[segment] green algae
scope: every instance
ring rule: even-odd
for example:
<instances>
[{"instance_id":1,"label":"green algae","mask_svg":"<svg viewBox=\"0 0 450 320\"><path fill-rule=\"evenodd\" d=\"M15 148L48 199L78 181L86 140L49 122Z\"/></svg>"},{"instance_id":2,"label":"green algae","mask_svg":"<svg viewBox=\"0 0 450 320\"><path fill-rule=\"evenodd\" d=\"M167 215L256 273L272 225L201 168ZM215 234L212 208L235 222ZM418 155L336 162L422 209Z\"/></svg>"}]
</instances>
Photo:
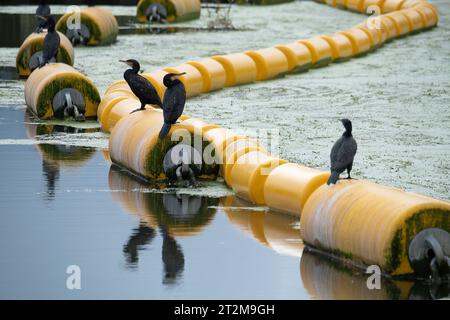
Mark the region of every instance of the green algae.
<instances>
[{"instance_id":1,"label":"green algae","mask_svg":"<svg viewBox=\"0 0 450 320\"><path fill-rule=\"evenodd\" d=\"M440 209L426 209L416 213L407 219L400 229L396 231L391 241L388 252L386 256L386 271L392 272L399 267L404 257L408 255L408 251L410 243L417 233L425 229L434 227L442 229L450 233L450 215L448 211Z\"/></svg>"},{"instance_id":2,"label":"green algae","mask_svg":"<svg viewBox=\"0 0 450 320\"><path fill-rule=\"evenodd\" d=\"M163 165L163 159L168 150L173 147L179 143L178 141L172 141L172 137L168 135L162 140L158 138L158 141L146 157L145 160L144 171L145 169L146 176L151 177L157 179L162 176L164 176ZM219 167L217 163L210 164L206 164L202 156L202 164L201 176L217 178ZM194 134L190 133L191 146L195 147L193 144L196 139L202 139L202 146L202 150L196 150L203 156L203 152L210 144L210 142L203 140L203 138L198 136L194 137ZM213 150L212 156L215 157L215 150Z\"/></svg>"}]
</instances>

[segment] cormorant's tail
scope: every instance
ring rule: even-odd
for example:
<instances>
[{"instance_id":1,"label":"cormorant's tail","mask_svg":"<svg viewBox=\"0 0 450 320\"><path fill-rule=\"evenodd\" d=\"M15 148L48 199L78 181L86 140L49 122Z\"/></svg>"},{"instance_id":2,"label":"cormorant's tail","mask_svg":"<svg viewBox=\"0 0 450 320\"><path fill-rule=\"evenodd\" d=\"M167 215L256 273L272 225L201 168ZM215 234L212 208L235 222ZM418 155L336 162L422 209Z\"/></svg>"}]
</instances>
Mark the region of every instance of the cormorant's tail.
<instances>
[{"instance_id":1,"label":"cormorant's tail","mask_svg":"<svg viewBox=\"0 0 450 320\"><path fill-rule=\"evenodd\" d=\"M334 184L338 181L339 177L339 173L336 171L332 171L330 176L327 182L327 185Z\"/></svg>"},{"instance_id":2,"label":"cormorant's tail","mask_svg":"<svg viewBox=\"0 0 450 320\"><path fill-rule=\"evenodd\" d=\"M160 131L159 135L159 139L161 139L165 138L169 131L171 127L171 125L172 124L164 122L163 126Z\"/></svg>"}]
</instances>

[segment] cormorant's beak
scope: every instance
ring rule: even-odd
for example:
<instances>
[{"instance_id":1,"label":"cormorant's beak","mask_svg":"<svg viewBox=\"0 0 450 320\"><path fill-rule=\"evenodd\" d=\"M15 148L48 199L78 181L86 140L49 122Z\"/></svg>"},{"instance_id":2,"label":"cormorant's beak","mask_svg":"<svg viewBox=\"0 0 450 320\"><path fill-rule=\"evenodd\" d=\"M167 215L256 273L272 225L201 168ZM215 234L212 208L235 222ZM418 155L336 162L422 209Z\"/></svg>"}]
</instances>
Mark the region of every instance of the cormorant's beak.
<instances>
[{"instance_id":1,"label":"cormorant's beak","mask_svg":"<svg viewBox=\"0 0 450 320\"><path fill-rule=\"evenodd\" d=\"M125 60L120 60L118 61L126 64L129 66L131 66L129 62Z\"/></svg>"},{"instance_id":2,"label":"cormorant's beak","mask_svg":"<svg viewBox=\"0 0 450 320\"><path fill-rule=\"evenodd\" d=\"M186 74L186 72L181 72L183 73L175 74L171 77L173 78L174 77L178 77Z\"/></svg>"},{"instance_id":3,"label":"cormorant's beak","mask_svg":"<svg viewBox=\"0 0 450 320\"><path fill-rule=\"evenodd\" d=\"M36 17L43 20L47 21L48 19L48 18L43 16L37 15Z\"/></svg>"}]
</instances>

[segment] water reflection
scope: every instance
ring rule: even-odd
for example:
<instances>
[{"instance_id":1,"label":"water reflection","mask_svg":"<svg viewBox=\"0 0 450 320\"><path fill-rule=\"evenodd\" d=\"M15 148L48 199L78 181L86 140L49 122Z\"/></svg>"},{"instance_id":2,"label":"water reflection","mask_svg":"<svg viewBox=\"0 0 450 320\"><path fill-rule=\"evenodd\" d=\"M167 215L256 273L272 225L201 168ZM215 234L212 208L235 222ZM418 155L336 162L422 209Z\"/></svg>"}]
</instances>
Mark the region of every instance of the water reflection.
<instances>
[{"instance_id":1,"label":"water reflection","mask_svg":"<svg viewBox=\"0 0 450 320\"><path fill-rule=\"evenodd\" d=\"M94 154L96 150L95 148L57 144L49 144L44 143L40 144L35 144L36 149L41 156L42 160L42 170L46 183L46 188L45 199L48 201L53 200L55 196L56 184L59 178L61 168L74 168L83 166ZM66 134L74 134L92 132L98 131L98 129L85 129L39 122L35 119L28 109L25 113L24 123L27 137L31 139L35 139L40 136L50 136L63 133Z\"/></svg>"},{"instance_id":2,"label":"water reflection","mask_svg":"<svg viewBox=\"0 0 450 320\"><path fill-rule=\"evenodd\" d=\"M185 260L183 250L176 238L197 235L211 222L216 210L212 208L218 204L219 199L203 197L195 195L170 193L164 192L159 185L150 186L117 167L112 165L109 172L109 185L113 199L127 212L139 217L140 222L138 227L134 229L123 249L128 268L132 269L136 268L139 260L139 252L152 242L158 231L162 238L162 259L164 271L162 283L168 285L177 284L184 270Z\"/></svg>"},{"instance_id":3,"label":"water reflection","mask_svg":"<svg viewBox=\"0 0 450 320\"><path fill-rule=\"evenodd\" d=\"M156 235L156 231L152 228L145 225L145 223L141 222L138 227L134 229L129 239L122 249L126 257L127 265L132 268L136 266L138 262L139 258L138 254L138 250L143 250L144 246L150 243Z\"/></svg>"},{"instance_id":4,"label":"water reflection","mask_svg":"<svg viewBox=\"0 0 450 320\"><path fill-rule=\"evenodd\" d=\"M230 222L263 245L268 247L281 254L297 257L301 257L303 248L303 243L300 237L299 222L299 218L270 211L260 210L249 203L235 197L227 197L222 200L221 204Z\"/></svg>"},{"instance_id":5,"label":"water reflection","mask_svg":"<svg viewBox=\"0 0 450 320\"><path fill-rule=\"evenodd\" d=\"M300 266L300 271L301 279L305 288L313 299L340 300L344 299L359 300L402 299L438 299L449 296L449 289L448 285L432 285L425 282L403 281L385 277L381 277L381 289L368 289L367 280L369 275L364 273L364 271L355 269L354 267L348 266L337 260L332 259L305 249L302 256Z\"/></svg>"}]
</instances>

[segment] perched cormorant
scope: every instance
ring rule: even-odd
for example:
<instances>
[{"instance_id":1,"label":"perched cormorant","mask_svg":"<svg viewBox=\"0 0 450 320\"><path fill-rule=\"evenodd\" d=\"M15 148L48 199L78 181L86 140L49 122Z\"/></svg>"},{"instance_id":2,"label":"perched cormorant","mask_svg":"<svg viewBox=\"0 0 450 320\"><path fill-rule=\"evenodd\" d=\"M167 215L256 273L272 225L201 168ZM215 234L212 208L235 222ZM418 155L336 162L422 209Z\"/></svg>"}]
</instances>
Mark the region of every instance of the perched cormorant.
<instances>
[{"instance_id":1,"label":"perched cormorant","mask_svg":"<svg viewBox=\"0 0 450 320\"><path fill-rule=\"evenodd\" d=\"M133 59L125 60L119 60L125 63L133 69L127 69L124 73L124 78L130 87L135 96L140 100L141 104L141 108L133 111L132 112L145 110L145 105L149 104L152 105L156 105L162 108L162 103L160 98L156 90L152 84L145 78L139 75L140 66L139 62Z\"/></svg>"},{"instance_id":2,"label":"perched cormorant","mask_svg":"<svg viewBox=\"0 0 450 320\"><path fill-rule=\"evenodd\" d=\"M46 0L41 0L37 9L36 8L36 13L37 27L35 31L37 33L41 33L42 31L45 27L46 23L46 19L41 18L43 17L47 18L50 16L51 12L49 5L46 2Z\"/></svg>"},{"instance_id":3,"label":"perched cormorant","mask_svg":"<svg viewBox=\"0 0 450 320\"><path fill-rule=\"evenodd\" d=\"M177 77L185 74L184 72L177 74L173 73L169 73L165 75L163 79L163 83L167 88L164 95L163 102L163 108L164 123L159 134L159 138L162 139L167 135L170 129L172 124L175 124L178 119L182 114L184 109L186 98L186 92L183 84Z\"/></svg>"},{"instance_id":4,"label":"perched cormorant","mask_svg":"<svg viewBox=\"0 0 450 320\"><path fill-rule=\"evenodd\" d=\"M42 60L39 67L40 68L53 60L56 61L56 57L60 44L60 38L59 34L55 30L55 23L54 19L50 16L51 17L41 17L46 21L45 25L47 28L47 33L44 39L43 47L42 52L43 50Z\"/></svg>"},{"instance_id":5,"label":"perched cormorant","mask_svg":"<svg viewBox=\"0 0 450 320\"><path fill-rule=\"evenodd\" d=\"M352 135L352 124L350 120L346 119L342 119L341 121L345 128L346 129L341 138L337 140L332 148L330 156L331 164L331 174L328 180L327 185L335 184L339 178L340 173L347 169L348 176L347 179L351 179L350 172L351 172L354 158L357 151L357 144L355 140Z\"/></svg>"}]
</instances>

